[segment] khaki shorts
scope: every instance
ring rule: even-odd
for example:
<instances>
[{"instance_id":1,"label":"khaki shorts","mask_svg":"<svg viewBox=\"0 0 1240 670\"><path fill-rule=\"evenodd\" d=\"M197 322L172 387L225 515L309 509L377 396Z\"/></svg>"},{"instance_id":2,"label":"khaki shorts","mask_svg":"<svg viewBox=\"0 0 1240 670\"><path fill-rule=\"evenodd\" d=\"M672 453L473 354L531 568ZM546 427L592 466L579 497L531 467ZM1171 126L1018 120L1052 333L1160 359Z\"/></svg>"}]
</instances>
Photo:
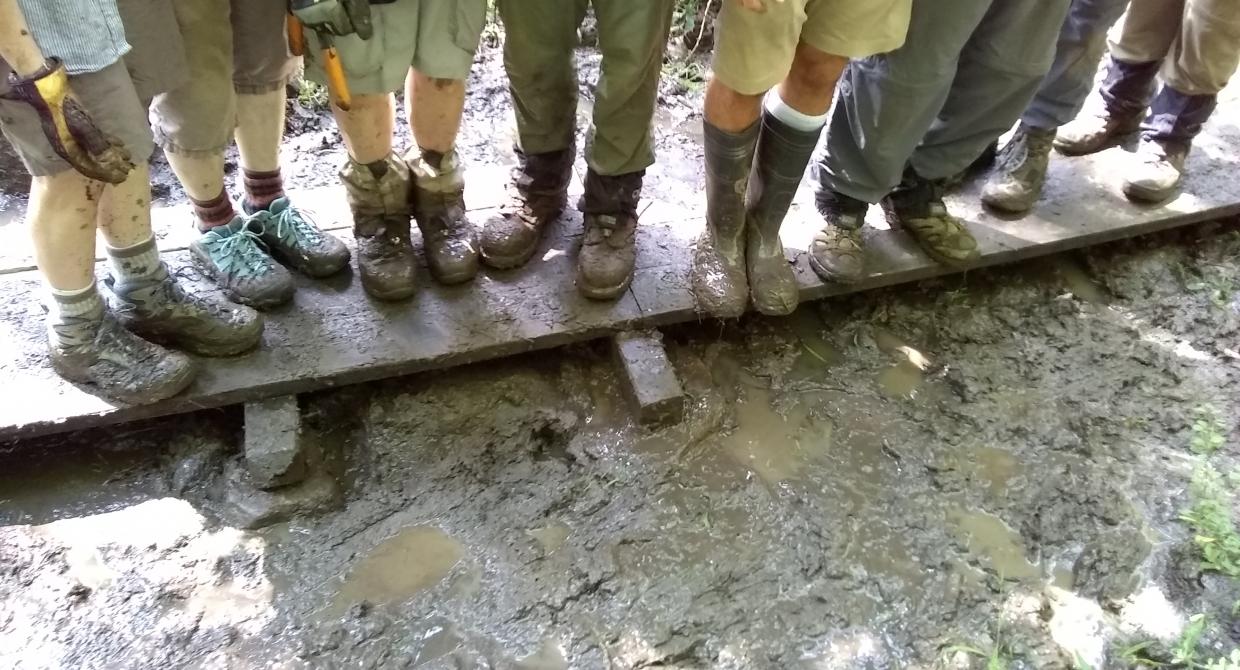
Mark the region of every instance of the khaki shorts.
<instances>
[{"instance_id":1,"label":"khaki shorts","mask_svg":"<svg viewBox=\"0 0 1240 670\"><path fill-rule=\"evenodd\" d=\"M148 160L154 149L151 130L147 121L146 110L139 98L129 73L124 64L117 62L97 72L69 76L69 83L79 100L100 129L118 139L128 150L136 164ZM39 116L28 104L0 99L0 128L31 175L37 177L52 176L73 168L55 153L43 132ZM0 60L0 82L7 81L9 67ZM7 86L0 83L0 93L7 91Z\"/></svg>"},{"instance_id":2,"label":"khaki shorts","mask_svg":"<svg viewBox=\"0 0 1240 670\"><path fill-rule=\"evenodd\" d=\"M230 142L236 123L236 94L266 94L282 89L291 78L297 63L288 50L286 24L287 4L286 0L177 0L173 3L180 35L188 62L189 76L183 85L156 97L152 106L155 139L167 151L183 155L212 155L224 150Z\"/></svg>"},{"instance_id":3,"label":"khaki shorts","mask_svg":"<svg viewBox=\"0 0 1240 670\"><path fill-rule=\"evenodd\" d=\"M486 19L487 0L397 0L387 4L371 4L375 35L369 40L362 40L355 36L340 37L335 40L350 92L362 95L379 95L401 90L411 67L431 78L465 80L468 76ZM306 36L306 72L308 77L321 84L327 83L319 59L318 38L311 33Z\"/></svg>"},{"instance_id":4,"label":"khaki shorts","mask_svg":"<svg viewBox=\"0 0 1240 670\"><path fill-rule=\"evenodd\" d=\"M718 19L713 69L716 77L729 88L746 95L761 94L781 82L789 73L798 43L803 42L825 53L851 58L860 58L894 50L903 45L909 24L912 0L786 0L782 3L766 0L766 11L760 13L745 9L735 0L724 0Z\"/></svg>"}]
</instances>

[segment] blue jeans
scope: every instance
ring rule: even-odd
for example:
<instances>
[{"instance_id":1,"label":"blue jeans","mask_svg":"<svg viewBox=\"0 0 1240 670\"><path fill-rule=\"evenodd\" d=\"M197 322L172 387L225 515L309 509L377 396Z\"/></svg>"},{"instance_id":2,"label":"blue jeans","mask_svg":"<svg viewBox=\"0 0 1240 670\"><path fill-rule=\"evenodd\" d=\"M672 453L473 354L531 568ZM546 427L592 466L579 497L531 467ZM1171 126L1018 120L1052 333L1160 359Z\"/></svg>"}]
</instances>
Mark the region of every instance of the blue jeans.
<instances>
[{"instance_id":1,"label":"blue jeans","mask_svg":"<svg viewBox=\"0 0 1240 670\"><path fill-rule=\"evenodd\" d=\"M1107 33L1127 8L1130 0L1073 0L1059 35L1055 58L1035 97L1022 116L1023 124L1050 131L1068 123L1079 114L1094 84L1100 62L1106 50Z\"/></svg>"}]
</instances>

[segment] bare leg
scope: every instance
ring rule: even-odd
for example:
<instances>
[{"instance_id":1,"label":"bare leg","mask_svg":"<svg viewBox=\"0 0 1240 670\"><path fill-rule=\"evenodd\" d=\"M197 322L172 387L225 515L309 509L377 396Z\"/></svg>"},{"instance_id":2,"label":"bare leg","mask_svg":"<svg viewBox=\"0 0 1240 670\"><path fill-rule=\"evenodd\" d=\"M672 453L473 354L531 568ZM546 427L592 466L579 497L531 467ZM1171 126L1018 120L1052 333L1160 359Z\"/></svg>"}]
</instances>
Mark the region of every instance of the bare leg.
<instances>
[{"instance_id":1,"label":"bare leg","mask_svg":"<svg viewBox=\"0 0 1240 670\"><path fill-rule=\"evenodd\" d=\"M801 42L798 46L790 73L777 90L783 102L797 111L808 116L820 116L826 114L832 102L836 85L848 61L846 58L826 53Z\"/></svg>"},{"instance_id":2,"label":"bare leg","mask_svg":"<svg viewBox=\"0 0 1240 670\"><path fill-rule=\"evenodd\" d=\"M28 216L37 265L50 287L58 291L79 291L92 285L94 278L95 224L103 183L91 180L71 169L52 176L34 177L32 184Z\"/></svg>"},{"instance_id":3,"label":"bare leg","mask_svg":"<svg viewBox=\"0 0 1240 670\"><path fill-rule=\"evenodd\" d=\"M418 146L424 150L442 154L447 153L453 148L462 118L465 98L465 82L460 80L432 78L412 70L406 80L406 96L410 126Z\"/></svg>"},{"instance_id":4,"label":"bare leg","mask_svg":"<svg viewBox=\"0 0 1240 670\"><path fill-rule=\"evenodd\" d=\"M383 160L392 153L395 107L394 96L390 95L360 95L354 97L351 111L345 112L333 105L333 112L351 158L357 163L368 164Z\"/></svg>"},{"instance_id":5,"label":"bare leg","mask_svg":"<svg viewBox=\"0 0 1240 670\"><path fill-rule=\"evenodd\" d=\"M234 132L242 168L252 172L271 172L279 169L279 150L285 123L285 91L282 87L275 91L256 95L238 94L237 101L238 125Z\"/></svg>"},{"instance_id":6,"label":"bare leg","mask_svg":"<svg viewBox=\"0 0 1240 670\"><path fill-rule=\"evenodd\" d=\"M738 133L750 127L758 120L761 110L763 94L751 95L742 94L725 85L716 78L712 78L708 85L705 97L704 117L707 123L725 132Z\"/></svg>"},{"instance_id":7,"label":"bare leg","mask_svg":"<svg viewBox=\"0 0 1240 670\"><path fill-rule=\"evenodd\" d=\"M112 248L128 248L152 239L150 203L150 187L149 166L142 162L130 174L126 181L118 185L110 185L104 188L99 203L97 226L107 245Z\"/></svg>"}]
</instances>

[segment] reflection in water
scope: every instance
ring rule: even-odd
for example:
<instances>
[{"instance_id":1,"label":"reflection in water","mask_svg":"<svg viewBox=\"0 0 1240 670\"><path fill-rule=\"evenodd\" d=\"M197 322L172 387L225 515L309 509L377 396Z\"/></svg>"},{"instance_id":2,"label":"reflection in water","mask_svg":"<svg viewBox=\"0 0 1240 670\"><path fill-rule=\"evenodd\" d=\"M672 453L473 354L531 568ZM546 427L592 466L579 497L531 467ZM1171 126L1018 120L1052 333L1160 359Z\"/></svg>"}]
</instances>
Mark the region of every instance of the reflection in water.
<instances>
[{"instance_id":1,"label":"reflection in water","mask_svg":"<svg viewBox=\"0 0 1240 670\"><path fill-rule=\"evenodd\" d=\"M1039 578L1042 574L1038 567L1029 562L1024 553L1023 544L1019 534L1008 526L999 518L979 510L966 510L960 509L954 515L954 520L970 551L980 557L984 563L1002 577L1008 579L1022 580Z\"/></svg>"},{"instance_id":2,"label":"reflection in water","mask_svg":"<svg viewBox=\"0 0 1240 670\"><path fill-rule=\"evenodd\" d=\"M401 602L438 583L457 565L464 555L463 547L455 540L437 528L424 526L405 529L376 546L371 552L359 560L344 579L328 613L335 615L342 613L355 603L365 601L380 604Z\"/></svg>"}]
</instances>

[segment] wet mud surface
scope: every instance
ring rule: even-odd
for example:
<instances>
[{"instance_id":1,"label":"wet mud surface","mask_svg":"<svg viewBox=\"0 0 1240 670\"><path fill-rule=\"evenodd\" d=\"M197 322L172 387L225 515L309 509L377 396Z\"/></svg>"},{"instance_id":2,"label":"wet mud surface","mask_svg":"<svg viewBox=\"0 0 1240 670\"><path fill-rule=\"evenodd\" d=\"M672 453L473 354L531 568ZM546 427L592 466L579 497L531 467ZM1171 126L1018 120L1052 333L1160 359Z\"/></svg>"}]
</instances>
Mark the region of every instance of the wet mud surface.
<instances>
[{"instance_id":1,"label":"wet mud surface","mask_svg":"<svg viewBox=\"0 0 1240 670\"><path fill-rule=\"evenodd\" d=\"M613 361L603 344L321 394L306 400L308 421L331 434L329 470L344 492L340 508L252 532L228 526L225 484L239 466L240 412L223 411L13 446L0 475L0 660L23 667L836 668L983 667L958 647L1001 648L1012 668L1073 667L1075 653L1098 667L1128 667L1117 657L1124 641L1148 637L1174 640L1191 614L1208 612L1218 621L1203 644L1233 648L1230 607L1240 592L1228 579L1201 570L1190 532L1177 518L1187 504L1193 416L1208 404L1221 416L1225 446L1211 458L1225 472L1236 466L1237 302L1200 288L1196 267L1235 276L1240 237L1227 226L1206 226L1030 264L803 306L793 317L671 330L664 341L692 401L682 424L653 432L640 429L623 400Z\"/></svg>"},{"instance_id":2,"label":"wet mud surface","mask_svg":"<svg viewBox=\"0 0 1240 670\"><path fill-rule=\"evenodd\" d=\"M1090 252L805 305L791 317L668 329L663 340L690 399L684 422L653 432L637 427L605 343L313 395L304 400L305 421L323 436L317 476L331 485L331 509L251 531L235 524L242 412L233 409L0 446L0 664L5 667L446 668L981 668L992 651L1011 668L1133 668L1122 651L1146 640L1170 647L1197 613L1211 616L1200 646L1215 656L1237 646L1237 582L1202 569L1191 531L1181 520L1196 462L1193 425L1205 407L1216 413L1223 445L1209 460L1234 482L1237 464L1240 236L1230 221L1094 249ZM473 77L461 153L469 162L512 162L507 102L499 59L486 48ZM676 204L698 197L676 185L697 180L696 98L668 84L660 114L660 166L651 170L653 197ZM289 177L302 186L331 183L344 154L331 121L293 105ZM170 203L182 197L169 173L157 169L157 197ZM585 58L582 73L591 78L598 62Z\"/></svg>"}]
</instances>

